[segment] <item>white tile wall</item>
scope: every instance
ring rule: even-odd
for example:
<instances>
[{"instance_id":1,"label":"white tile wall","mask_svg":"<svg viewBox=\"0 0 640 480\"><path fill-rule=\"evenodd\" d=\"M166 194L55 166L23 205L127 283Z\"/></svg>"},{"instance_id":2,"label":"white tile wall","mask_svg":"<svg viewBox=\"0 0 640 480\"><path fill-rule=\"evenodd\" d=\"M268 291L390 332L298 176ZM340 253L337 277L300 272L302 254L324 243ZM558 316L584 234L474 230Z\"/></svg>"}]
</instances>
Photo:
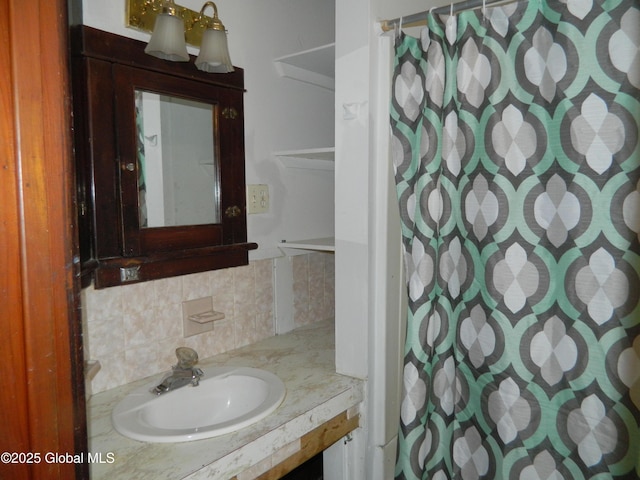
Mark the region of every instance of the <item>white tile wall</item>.
<instances>
[{"instance_id":1,"label":"white tile wall","mask_svg":"<svg viewBox=\"0 0 640 480\"><path fill-rule=\"evenodd\" d=\"M174 349L179 346L188 346L195 349L203 359L274 335L274 302L273 259L253 261L245 266L98 290L90 287L83 291L83 310L85 359L100 360L102 368L91 382L90 391L96 393L168 370L175 362ZM334 258L332 254L312 253L294 257L294 286L295 324L299 326L334 316ZM187 338L182 337L182 301L212 296L214 309L225 313L225 319L215 322L213 331Z\"/></svg>"}]
</instances>

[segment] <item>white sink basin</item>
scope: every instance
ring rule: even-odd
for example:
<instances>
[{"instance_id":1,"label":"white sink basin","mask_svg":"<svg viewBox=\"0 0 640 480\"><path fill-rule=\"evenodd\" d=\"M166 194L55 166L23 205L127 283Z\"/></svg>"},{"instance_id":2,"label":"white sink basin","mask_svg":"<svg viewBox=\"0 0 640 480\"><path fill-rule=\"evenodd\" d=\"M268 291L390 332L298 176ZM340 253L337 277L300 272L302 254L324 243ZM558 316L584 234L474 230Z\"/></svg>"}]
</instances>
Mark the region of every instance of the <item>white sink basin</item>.
<instances>
[{"instance_id":1,"label":"white sink basin","mask_svg":"<svg viewBox=\"0 0 640 480\"><path fill-rule=\"evenodd\" d=\"M271 413L280 405L285 396L285 386L277 376L267 371L245 367L212 367L203 369L204 373L199 385L195 387L188 385L158 396L148 391L159 383L159 380L134 390L115 407L112 413L112 419L115 429L123 435L141 441L164 443L189 441L213 437L235 431L257 422Z\"/></svg>"}]
</instances>

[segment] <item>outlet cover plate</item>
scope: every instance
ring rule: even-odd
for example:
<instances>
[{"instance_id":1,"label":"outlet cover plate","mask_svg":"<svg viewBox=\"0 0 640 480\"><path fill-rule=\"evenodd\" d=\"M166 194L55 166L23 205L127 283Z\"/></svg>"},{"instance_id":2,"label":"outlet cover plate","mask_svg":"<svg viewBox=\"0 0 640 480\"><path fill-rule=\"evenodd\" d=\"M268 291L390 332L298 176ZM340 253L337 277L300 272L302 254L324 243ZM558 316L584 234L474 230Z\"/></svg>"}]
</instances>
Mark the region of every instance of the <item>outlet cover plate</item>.
<instances>
[{"instance_id":1,"label":"outlet cover plate","mask_svg":"<svg viewBox=\"0 0 640 480\"><path fill-rule=\"evenodd\" d=\"M250 214L266 213L269 209L269 189L267 184L255 184L253 185L247 185L247 213Z\"/></svg>"}]
</instances>

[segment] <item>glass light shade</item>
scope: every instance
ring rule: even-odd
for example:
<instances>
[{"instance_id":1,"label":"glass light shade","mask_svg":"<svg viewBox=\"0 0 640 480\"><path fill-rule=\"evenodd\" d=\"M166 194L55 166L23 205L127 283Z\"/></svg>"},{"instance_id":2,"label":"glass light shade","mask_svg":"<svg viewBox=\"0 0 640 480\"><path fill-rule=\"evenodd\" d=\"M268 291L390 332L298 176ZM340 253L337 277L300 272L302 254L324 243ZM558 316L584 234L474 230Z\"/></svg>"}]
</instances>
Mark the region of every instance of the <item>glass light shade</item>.
<instances>
[{"instance_id":1,"label":"glass light shade","mask_svg":"<svg viewBox=\"0 0 640 480\"><path fill-rule=\"evenodd\" d=\"M195 62L196 67L200 70L210 73L227 73L235 71L229 56L226 32L222 30L213 29L209 28L204 31L201 44L200 52Z\"/></svg>"},{"instance_id":2,"label":"glass light shade","mask_svg":"<svg viewBox=\"0 0 640 480\"><path fill-rule=\"evenodd\" d=\"M165 13L161 13L156 18L153 34L145 50L145 53L163 59L173 61L189 61L184 33L185 29L183 20L176 16Z\"/></svg>"}]
</instances>

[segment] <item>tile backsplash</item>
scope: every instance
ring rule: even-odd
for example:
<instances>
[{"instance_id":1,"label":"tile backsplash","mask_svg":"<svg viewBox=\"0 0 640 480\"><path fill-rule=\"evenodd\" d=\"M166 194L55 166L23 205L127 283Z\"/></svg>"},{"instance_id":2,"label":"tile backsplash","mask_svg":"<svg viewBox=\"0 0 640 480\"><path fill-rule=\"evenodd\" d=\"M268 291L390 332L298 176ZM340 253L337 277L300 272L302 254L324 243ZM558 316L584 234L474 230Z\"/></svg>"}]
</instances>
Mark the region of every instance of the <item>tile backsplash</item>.
<instances>
[{"instance_id":1,"label":"tile backsplash","mask_svg":"<svg viewBox=\"0 0 640 480\"><path fill-rule=\"evenodd\" d=\"M313 253L306 255L300 255L292 257L293 281L293 288L294 326L298 327L334 316L335 310L335 275L334 254Z\"/></svg>"},{"instance_id":2,"label":"tile backsplash","mask_svg":"<svg viewBox=\"0 0 640 480\"><path fill-rule=\"evenodd\" d=\"M84 290L82 299L85 358L89 360L99 360L102 368L88 386L90 393L96 393L158 373L169 370L176 361L174 351L177 346L188 346L195 349L203 359L274 335L274 300L273 259L255 261L245 266L98 290L91 287ZM299 326L322 320L334 315L334 258L333 254L311 253L293 257L294 325ZM215 322L213 331L186 338L182 334L182 301L212 296L214 310L225 313L225 318Z\"/></svg>"}]
</instances>

